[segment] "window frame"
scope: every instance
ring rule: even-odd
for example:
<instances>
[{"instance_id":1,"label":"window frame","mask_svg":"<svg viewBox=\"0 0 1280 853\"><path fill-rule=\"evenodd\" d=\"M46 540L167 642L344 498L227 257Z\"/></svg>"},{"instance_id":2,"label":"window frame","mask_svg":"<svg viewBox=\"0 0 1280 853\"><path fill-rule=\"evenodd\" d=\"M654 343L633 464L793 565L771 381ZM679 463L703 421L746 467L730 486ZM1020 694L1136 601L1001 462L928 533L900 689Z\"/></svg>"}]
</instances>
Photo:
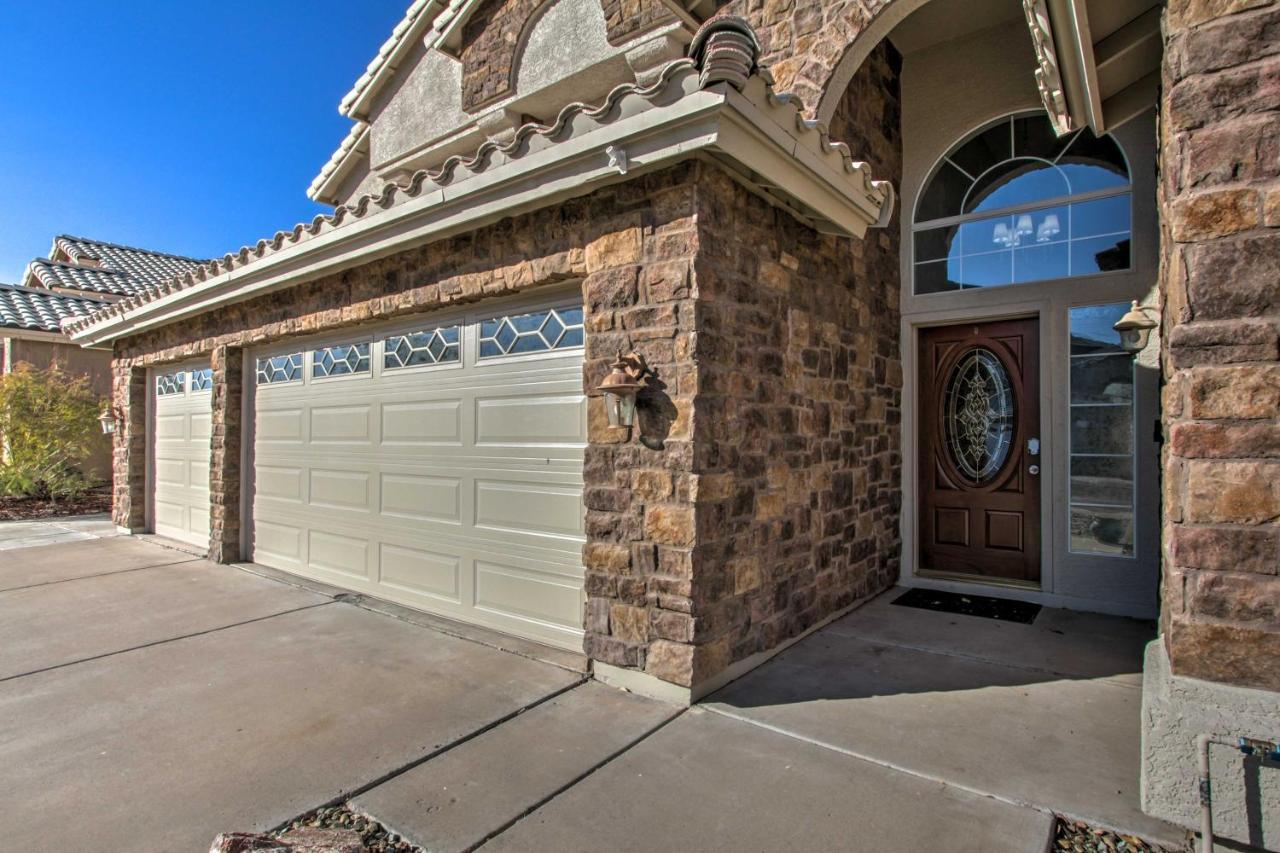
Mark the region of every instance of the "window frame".
<instances>
[{"instance_id":1,"label":"window frame","mask_svg":"<svg viewBox=\"0 0 1280 853\"><path fill-rule=\"evenodd\" d=\"M1053 161L1029 155L1007 157L989 166L976 176L954 163L952 155L975 138L1004 123L1009 123L1011 138L1011 156L1014 150L1012 136L1015 121L1020 118L1043 117L1042 110L1023 110L1008 113L986 120L959 137L931 166L915 192L912 214L905 241L909 284L902 290L913 299L928 299L974 291L988 291L1067 281L1077 281L1127 275L1137 272L1135 230L1134 177L1130 155L1118 137L1110 137L1124 164L1127 182L1122 186L1086 191L1078 194L1052 197L1026 203L925 220L918 220L921 205L930 187L944 165L949 164L971 180L965 199L978 180L993 168L1013 160L1036 160L1055 166L1086 129L1082 128L1074 132ZM916 233L1006 216L1014 216L1054 207L1075 205L1127 195L1129 199L1129 266L1124 269L1108 270L996 284L927 292L917 291L917 263L948 263L948 257L919 262L916 256ZM1074 240L1063 241L1069 247Z\"/></svg>"}]
</instances>

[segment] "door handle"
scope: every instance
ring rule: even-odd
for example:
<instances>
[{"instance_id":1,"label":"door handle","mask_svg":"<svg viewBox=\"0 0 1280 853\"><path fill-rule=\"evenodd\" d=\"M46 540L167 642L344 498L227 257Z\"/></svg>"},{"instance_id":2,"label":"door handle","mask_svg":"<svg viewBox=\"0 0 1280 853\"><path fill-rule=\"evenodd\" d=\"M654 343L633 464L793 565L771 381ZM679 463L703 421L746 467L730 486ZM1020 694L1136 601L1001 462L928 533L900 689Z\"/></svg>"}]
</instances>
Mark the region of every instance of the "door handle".
<instances>
[{"instance_id":1,"label":"door handle","mask_svg":"<svg viewBox=\"0 0 1280 853\"><path fill-rule=\"evenodd\" d=\"M1027 441L1027 451L1029 455L1034 456L1039 455L1040 449L1040 440L1037 438L1029 438Z\"/></svg>"},{"instance_id":2,"label":"door handle","mask_svg":"<svg viewBox=\"0 0 1280 853\"><path fill-rule=\"evenodd\" d=\"M1038 475L1040 469L1037 464L1030 465L1028 470L1029 474L1033 476Z\"/></svg>"}]
</instances>

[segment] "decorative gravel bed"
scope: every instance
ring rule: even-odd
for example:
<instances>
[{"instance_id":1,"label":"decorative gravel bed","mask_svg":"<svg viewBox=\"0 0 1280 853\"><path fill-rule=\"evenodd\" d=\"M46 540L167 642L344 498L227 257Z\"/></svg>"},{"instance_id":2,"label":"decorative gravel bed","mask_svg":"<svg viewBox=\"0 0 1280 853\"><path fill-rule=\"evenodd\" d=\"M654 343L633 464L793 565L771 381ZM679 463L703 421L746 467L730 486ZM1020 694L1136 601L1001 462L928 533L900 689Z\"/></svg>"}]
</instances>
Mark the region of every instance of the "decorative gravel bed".
<instances>
[{"instance_id":1,"label":"decorative gravel bed","mask_svg":"<svg viewBox=\"0 0 1280 853\"><path fill-rule=\"evenodd\" d=\"M294 820L288 826L276 833L277 837L293 830L305 828L339 829L352 830L359 834L365 850L369 853L426 853L423 849L402 839L371 818L354 812L345 804L318 809Z\"/></svg>"},{"instance_id":2,"label":"decorative gravel bed","mask_svg":"<svg viewBox=\"0 0 1280 853\"><path fill-rule=\"evenodd\" d=\"M1075 853L1182 853L1191 849L1188 847L1170 848L1140 839L1134 836L1122 835L1084 823L1058 816L1055 833L1054 850Z\"/></svg>"}]
</instances>

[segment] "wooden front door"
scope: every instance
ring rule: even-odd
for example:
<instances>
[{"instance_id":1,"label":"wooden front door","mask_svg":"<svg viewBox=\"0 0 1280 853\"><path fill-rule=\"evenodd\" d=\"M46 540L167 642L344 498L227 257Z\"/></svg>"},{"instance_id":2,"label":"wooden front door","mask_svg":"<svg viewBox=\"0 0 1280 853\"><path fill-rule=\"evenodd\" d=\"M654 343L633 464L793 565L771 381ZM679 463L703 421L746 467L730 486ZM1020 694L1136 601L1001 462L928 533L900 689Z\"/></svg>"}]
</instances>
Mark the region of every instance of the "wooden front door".
<instances>
[{"instance_id":1,"label":"wooden front door","mask_svg":"<svg viewBox=\"0 0 1280 853\"><path fill-rule=\"evenodd\" d=\"M923 571L1034 583L1040 579L1040 486L1039 409L1038 320L1033 318L925 329L920 334L920 441L919 568Z\"/></svg>"}]
</instances>

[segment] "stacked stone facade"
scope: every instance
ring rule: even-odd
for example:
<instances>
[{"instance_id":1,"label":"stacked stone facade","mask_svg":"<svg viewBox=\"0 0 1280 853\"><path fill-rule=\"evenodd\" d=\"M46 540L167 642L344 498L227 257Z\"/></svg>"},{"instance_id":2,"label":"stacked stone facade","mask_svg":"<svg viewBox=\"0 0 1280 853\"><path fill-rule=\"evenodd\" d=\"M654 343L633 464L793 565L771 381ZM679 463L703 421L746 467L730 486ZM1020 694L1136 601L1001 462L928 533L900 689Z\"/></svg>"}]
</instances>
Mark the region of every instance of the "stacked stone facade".
<instances>
[{"instance_id":1,"label":"stacked stone facade","mask_svg":"<svg viewBox=\"0 0 1280 853\"><path fill-rule=\"evenodd\" d=\"M1167 38L1161 111L1162 268L1166 435L1165 472L1163 634L1174 674L1280 690L1280 452L1280 3L1261 0L1172 0L1164 16Z\"/></svg>"}]
</instances>

